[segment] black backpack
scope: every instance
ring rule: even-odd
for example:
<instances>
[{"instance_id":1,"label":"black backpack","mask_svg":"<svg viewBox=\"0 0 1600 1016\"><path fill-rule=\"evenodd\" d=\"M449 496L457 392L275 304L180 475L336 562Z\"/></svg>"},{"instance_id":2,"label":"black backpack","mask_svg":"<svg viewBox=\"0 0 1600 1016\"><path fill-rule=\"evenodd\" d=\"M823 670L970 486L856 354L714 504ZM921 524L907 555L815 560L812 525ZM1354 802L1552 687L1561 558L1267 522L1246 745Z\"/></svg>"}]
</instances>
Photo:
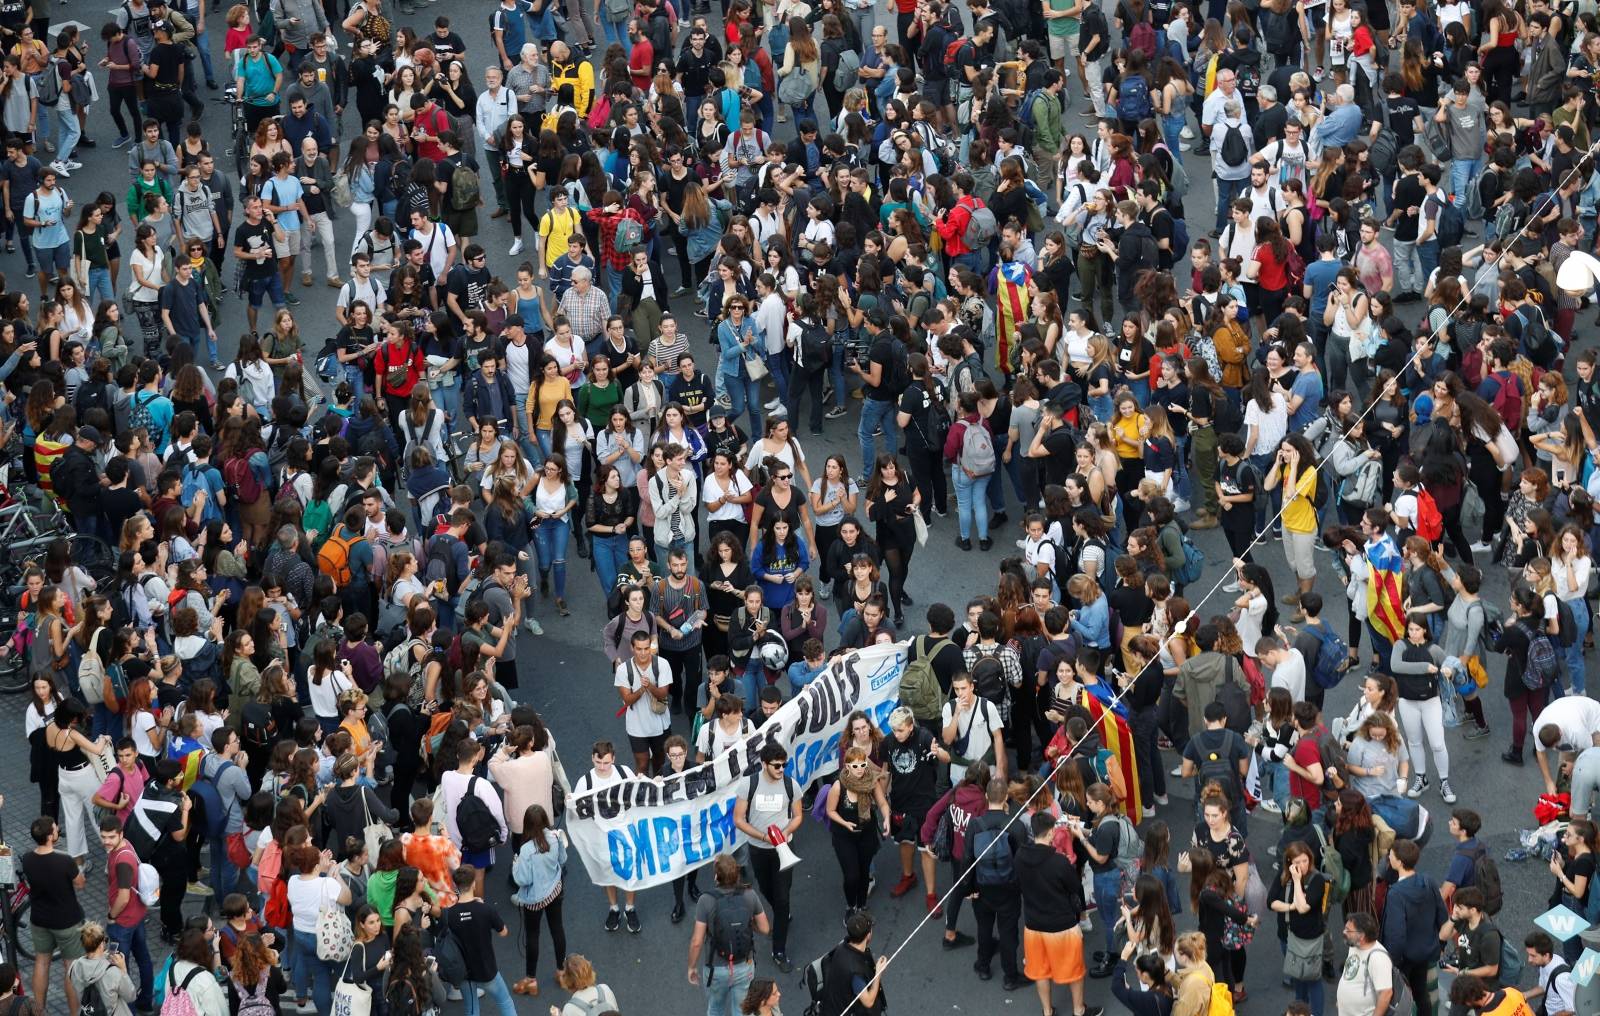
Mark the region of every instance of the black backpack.
<instances>
[{"instance_id":1,"label":"black backpack","mask_svg":"<svg viewBox=\"0 0 1600 1016\"><path fill-rule=\"evenodd\" d=\"M1248 728L1253 717L1253 711L1249 701L1249 692L1245 677L1241 674L1238 662L1229 656L1223 681L1215 697L1218 702L1222 704L1227 713L1226 728L1242 735Z\"/></svg>"},{"instance_id":2,"label":"black backpack","mask_svg":"<svg viewBox=\"0 0 1600 1016\"><path fill-rule=\"evenodd\" d=\"M1007 690L1003 666L997 658L990 656L984 656L976 661L971 670L971 674L976 694L1003 709L1007 699Z\"/></svg>"},{"instance_id":3,"label":"black backpack","mask_svg":"<svg viewBox=\"0 0 1600 1016\"><path fill-rule=\"evenodd\" d=\"M905 347L898 339L890 338L891 352L890 373L884 382L888 394L897 400L908 388L911 380Z\"/></svg>"},{"instance_id":4,"label":"black backpack","mask_svg":"<svg viewBox=\"0 0 1600 1016\"><path fill-rule=\"evenodd\" d=\"M98 981L87 984L79 994L79 1002L77 1010L77 1016L110 1016L110 1009L106 1006Z\"/></svg>"},{"instance_id":5,"label":"black backpack","mask_svg":"<svg viewBox=\"0 0 1600 1016\"><path fill-rule=\"evenodd\" d=\"M754 943L751 908L742 891L731 892L713 888L710 892L715 901L710 930L711 951L715 958L738 964L752 957Z\"/></svg>"},{"instance_id":6,"label":"black backpack","mask_svg":"<svg viewBox=\"0 0 1600 1016\"><path fill-rule=\"evenodd\" d=\"M1214 750L1204 751L1198 768L1198 778L1201 789L1213 782L1219 783L1232 804L1240 801L1240 777L1230 749L1238 736L1234 731L1224 728L1222 741Z\"/></svg>"},{"instance_id":7,"label":"black backpack","mask_svg":"<svg viewBox=\"0 0 1600 1016\"><path fill-rule=\"evenodd\" d=\"M463 850L476 853L492 849L501 842L499 823L485 802L475 794L475 787L478 777L472 776L464 794L456 806L455 816Z\"/></svg>"},{"instance_id":8,"label":"black backpack","mask_svg":"<svg viewBox=\"0 0 1600 1016\"><path fill-rule=\"evenodd\" d=\"M974 878L979 886L1004 886L1016 884L1013 846L1005 822L981 827L973 832L973 849L977 858L974 868Z\"/></svg>"},{"instance_id":9,"label":"black backpack","mask_svg":"<svg viewBox=\"0 0 1600 1016\"><path fill-rule=\"evenodd\" d=\"M257 702L250 702L244 706L241 719L241 741L252 752L270 750L273 742L273 724L270 709L267 705Z\"/></svg>"},{"instance_id":10,"label":"black backpack","mask_svg":"<svg viewBox=\"0 0 1600 1016\"><path fill-rule=\"evenodd\" d=\"M1237 167L1243 165L1248 159L1250 154L1249 147L1243 137L1239 124L1229 124L1226 128L1223 140L1219 152L1223 165L1230 167Z\"/></svg>"},{"instance_id":11,"label":"black backpack","mask_svg":"<svg viewBox=\"0 0 1600 1016\"><path fill-rule=\"evenodd\" d=\"M805 366L814 370L820 365L824 367L831 363L833 345L832 336L826 327L818 323L805 323L801 325L799 341L801 358Z\"/></svg>"}]
</instances>

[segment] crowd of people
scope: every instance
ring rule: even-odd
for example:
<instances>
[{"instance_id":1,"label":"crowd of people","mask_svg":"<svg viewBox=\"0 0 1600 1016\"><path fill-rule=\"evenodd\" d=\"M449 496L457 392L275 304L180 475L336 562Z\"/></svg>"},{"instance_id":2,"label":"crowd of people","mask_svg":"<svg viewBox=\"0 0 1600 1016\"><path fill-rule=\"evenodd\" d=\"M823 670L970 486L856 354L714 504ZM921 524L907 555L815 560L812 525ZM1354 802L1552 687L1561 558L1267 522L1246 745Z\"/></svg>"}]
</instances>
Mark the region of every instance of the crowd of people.
<instances>
[{"instance_id":1,"label":"crowd of people","mask_svg":"<svg viewBox=\"0 0 1600 1016\"><path fill-rule=\"evenodd\" d=\"M126 0L91 42L69 24L50 38L29 4L0 4L6 256L40 287L0 285L0 376L21 454L11 493L52 502L115 563L98 576L65 536L23 571L14 653L32 678L24 719L39 812L18 863L31 888L31 970L0 964L0 996L46 1004L57 953L69 1011L114 1016L185 1003L204 1016L291 1011L414 1015L534 997L547 932L565 1016L630 1009L566 941L567 800L629 779L667 776L727 754L843 652L903 643L900 703L881 728L862 711L848 717L833 777L800 787L781 743L763 748L733 809L746 846L672 882L671 924L688 923L687 982L705 988L708 1014L777 1015L789 957L792 875L778 847L816 818L840 867L841 901L801 900L803 916L843 917L844 940L801 978L817 1014L885 1013L895 976L873 946L876 909L908 905L1009 993L1033 984L1044 1015L1229 1016L1247 1005L1246 958L1281 966L1284 995L1255 1002L1296 1016L1578 1012L1578 940L1511 923L1484 825L1490 801L1451 783L1451 749L1493 734L1485 698L1505 698L1504 764L1536 763L1551 819L1550 902L1600 920L1591 798L1600 785L1600 707L1585 691L1597 591L1596 348L1579 343L1578 321L1600 281L1591 129L1600 128L1600 20L1566 2L1220 3L946 0L730 0L719 17L676 0L500 1L470 45L446 16L398 25L378 0L237 4L213 47L200 4ZM518 692L539 682L544 619L599 617L619 719L607 729L560 731L589 763L569 780L547 721ZM954 605L910 566L931 539L989 557L985 593ZM128 189L72 197L72 177L127 149ZM605 933L644 931L635 891L606 885ZM226 100L240 128L230 147L201 126L208 91ZM301 306L323 287L338 333L319 347ZM518 929L523 976L501 969L495 942ZM1352 710L1324 708L1338 686L1359 686ZM1452 839L1442 868L1421 852L1433 836ZM117 134L91 137L104 98ZM569 585L569 549L595 576Z\"/></svg>"}]
</instances>

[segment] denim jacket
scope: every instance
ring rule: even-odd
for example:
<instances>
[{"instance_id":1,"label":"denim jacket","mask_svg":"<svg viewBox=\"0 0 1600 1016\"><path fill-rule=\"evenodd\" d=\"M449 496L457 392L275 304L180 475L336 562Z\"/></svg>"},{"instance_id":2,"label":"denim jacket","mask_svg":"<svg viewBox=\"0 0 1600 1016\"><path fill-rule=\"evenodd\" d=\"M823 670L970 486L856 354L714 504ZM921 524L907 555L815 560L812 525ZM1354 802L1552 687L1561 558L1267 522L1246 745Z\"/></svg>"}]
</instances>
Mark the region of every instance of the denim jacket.
<instances>
[{"instance_id":1,"label":"denim jacket","mask_svg":"<svg viewBox=\"0 0 1600 1016\"><path fill-rule=\"evenodd\" d=\"M525 842L514 859L512 875L517 887L511 899L520 906L530 906L545 900L555 892L562 882L567 855L567 845L557 830L547 830L547 839L552 848L541 852L533 841Z\"/></svg>"}]
</instances>

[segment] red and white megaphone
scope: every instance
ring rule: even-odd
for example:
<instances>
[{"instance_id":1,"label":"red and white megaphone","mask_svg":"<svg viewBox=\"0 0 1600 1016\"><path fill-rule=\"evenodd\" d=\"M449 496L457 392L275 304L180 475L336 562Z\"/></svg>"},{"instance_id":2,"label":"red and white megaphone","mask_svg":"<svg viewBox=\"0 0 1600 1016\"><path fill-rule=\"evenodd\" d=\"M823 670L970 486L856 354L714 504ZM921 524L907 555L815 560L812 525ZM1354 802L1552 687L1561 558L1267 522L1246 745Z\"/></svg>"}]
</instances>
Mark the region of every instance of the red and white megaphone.
<instances>
[{"instance_id":1,"label":"red and white megaphone","mask_svg":"<svg viewBox=\"0 0 1600 1016\"><path fill-rule=\"evenodd\" d=\"M780 871L786 870L798 863L800 859L789 844L781 828L774 824L769 826L767 833L770 842L776 850L780 860Z\"/></svg>"}]
</instances>

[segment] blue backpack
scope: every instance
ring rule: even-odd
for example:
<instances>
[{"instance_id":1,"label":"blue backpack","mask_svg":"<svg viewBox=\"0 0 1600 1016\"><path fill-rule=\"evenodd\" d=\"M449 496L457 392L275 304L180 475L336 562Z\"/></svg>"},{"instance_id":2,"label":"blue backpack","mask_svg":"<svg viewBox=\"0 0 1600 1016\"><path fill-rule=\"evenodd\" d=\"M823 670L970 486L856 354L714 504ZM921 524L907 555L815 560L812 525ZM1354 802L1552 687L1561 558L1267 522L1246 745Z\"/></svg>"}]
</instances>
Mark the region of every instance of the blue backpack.
<instances>
[{"instance_id":1,"label":"blue backpack","mask_svg":"<svg viewBox=\"0 0 1600 1016\"><path fill-rule=\"evenodd\" d=\"M1150 116L1152 111L1152 106L1148 82L1142 74L1131 74L1123 77L1117 84L1117 94L1116 111L1119 119L1136 122Z\"/></svg>"},{"instance_id":2,"label":"blue backpack","mask_svg":"<svg viewBox=\"0 0 1600 1016\"><path fill-rule=\"evenodd\" d=\"M182 504L185 509L190 507L196 494L203 491L207 495L202 514L202 523L222 519L222 513L216 502L206 478L207 467L198 466L192 463L185 466L182 479L181 498Z\"/></svg>"},{"instance_id":3,"label":"blue backpack","mask_svg":"<svg viewBox=\"0 0 1600 1016\"><path fill-rule=\"evenodd\" d=\"M1203 571L1205 560L1204 554L1194 544L1188 534L1179 527L1180 544L1183 555L1183 564L1178 568L1174 577L1176 582L1185 585L1198 581ZM1176 521L1172 525L1177 526Z\"/></svg>"},{"instance_id":4,"label":"blue backpack","mask_svg":"<svg viewBox=\"0 0 1600 1016\"><path fill-rule=\"evenodd\" d=\"M1347 643L1326 623L1314 626L1307 626L1305 630L1317 637L1319 643L1316 658L1312 663L1312 677L1321 688L1332 689L1338 685L1351 664Z\"/></svg>"}]
</instances>

